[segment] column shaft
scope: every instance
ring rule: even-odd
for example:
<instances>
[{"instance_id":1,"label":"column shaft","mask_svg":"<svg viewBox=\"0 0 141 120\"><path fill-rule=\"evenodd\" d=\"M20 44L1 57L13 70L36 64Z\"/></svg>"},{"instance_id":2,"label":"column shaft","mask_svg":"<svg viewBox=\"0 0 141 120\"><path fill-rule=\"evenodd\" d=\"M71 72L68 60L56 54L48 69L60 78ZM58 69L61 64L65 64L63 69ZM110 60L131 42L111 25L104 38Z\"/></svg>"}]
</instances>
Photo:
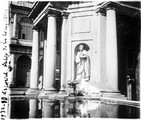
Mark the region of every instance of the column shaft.
<instances>
[{"instance_id":1,"label":"column shaft","mask_svg":"<svg viewBox=\"0 0 141 120\"><path fill-rule=\"evenodd\" d=\"M118 73L117 58L117 38L116 23L116 13L114 9L107 9L107 16L106 31L106 71L107 79L109 82L109 87L113 90L117 91L118 89Z\"/></svg>"},{"instance_id":2,"label":"column shaft","mask_svg":"<svg viewBox=\"0 0 141 120\"><path fill-rule=\"evenodd\" d=\"M16 37L16 33L17 23L17 14L15 14L13 20L14 18L13 23L13 28L12 37L16 38L14 37Z\"/></svg>"},{"instance_id":3,"label":"column shaft","mask_svg":"<svg viewBox=\"0 0 141 120\"><path fill-rule=\"evenodd\" d=\"M46 66L47 62L46 64L47 59L46 55L48 54L46 54L47 50L47 40L44 40L44 47L43 51L44 49L43 56L44 61L43 59L43 89L47 88L46 87L46 85L44 85L45 84L47 83L45 81L46 77L46 72L47 74L46 70Z\"/></svg>"},{"instance_id":4,"label":"column shaft","mask_svg":"<svg viewBox=\"0 0 141 120\"><path fill-rule=\"evenodd\" d=\"M66 106L65 102L67 101L61 101L60 104L60 116L61 118L65 118L66 116Z\"/></svg>"},{"instance_id":5,"label":"column shaft","mask_svg":"<svg viewBox=\"0 0 141 120\"><path fill-rule=\"evenodd\" d=\"M60 90L63 90L61 91L65 90L66 86L66 57L67 43L67 29L66 31L67 25L67 17L63 16L63 21L62 25L61 38L62 38L61 41L61 86Z\"/></svg>"},{"instance_id":6,"label":"column shaft","mask_svg":"<svg viewBox=\"0 0 141 120\"><path fill-rule=\"evenodd\" d=\"M104 13L100 13L99 11L98 16L98 44L97 42L98 46L98 52L99 50L98 55L98 62L99 60L98 65L98 75L99 85L98 85L101 90L107 89L106 88L106 63L105 59L106 61L106 57L105 53L106 55L105 49L106 51L106 43L105 39L106 35L106 18Z\"/></svg>"},{"instance_id":7,"label":"column shaft","mask_svg":"<svg viewBox=\"0 0 141 120\"><path fill-rule=\"evenodd\" d=\"M31 69L31 73L30 88L33 89L38 89L38 81L39 75L38 77L39 69L39 38L38 40L39 36L38 31L37 30L33 30L33 40L32 55L32 60Z\"/></svg>"},{"instance_id":8,"label":"column shaft","mask_svg":"<svg viewBox=\"0 0 141 120\"><path fill-rule=\"evenodd\" d=\"M43 78L44 78L43 86L44 90L48 90L48 91L52 90L56 90L54 88L55 75L56 69L56 38L57 34L56 33L56 17L53 15L49 15L48 18L47 33L47 45L44 50L45 50L44 53L45 54L44 57L44 74Z\"/></svg>"}]
</instances>

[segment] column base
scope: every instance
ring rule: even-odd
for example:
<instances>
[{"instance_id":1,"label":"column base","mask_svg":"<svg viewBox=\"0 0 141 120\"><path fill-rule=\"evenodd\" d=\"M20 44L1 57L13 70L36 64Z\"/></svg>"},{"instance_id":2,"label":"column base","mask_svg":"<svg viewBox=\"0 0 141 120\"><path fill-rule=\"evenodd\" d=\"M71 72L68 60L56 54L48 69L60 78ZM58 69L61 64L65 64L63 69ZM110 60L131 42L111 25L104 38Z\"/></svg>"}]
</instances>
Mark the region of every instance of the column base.
<instances>
[{"instance_id":1,"label":"column base","mask_svg":"<svg viewBox=\"0 0 141 120\"><path fill-rule=\"evenodd\" d=\"M27 96L33 96L31 95L35 96L37 96L41 93L40 92L38 88L34 89L36 88L31 88L29 89L25 92Z\"/></svg>"},{"instance_id":2,"label":"column base","mask_svg":"<svg viewBox=\"0 0 141 120\"><path fill-rule=\"evenodd\" d=\"M104 90L100 90L100 92L105 93L120 93L120 91L118 90L113 90L109 89L111 90L107 89L102 89Z\"/></svg>"},{"instance_id":3,"label":"column base","mask_svg":"<svg viewBox=\"0 0 141 120\"><path fill-rule=\"evenodd\" d=\"M56 94L58 91L56 89L52 88L53 89L45 90L47 89L42 89L41 93L40 91L40 96L45 96L49 94Z\"/></svg>"},{"instance_id":4,"label":"column base","mask_svg":"<svg viewBox=\"0 0 141 120\"><path fill-rule=\"evenodd\" d=\"M60 89L59 94L63 94L67 95L68 94L66 90L61 90Z\"/></svg>"}]
</instances>

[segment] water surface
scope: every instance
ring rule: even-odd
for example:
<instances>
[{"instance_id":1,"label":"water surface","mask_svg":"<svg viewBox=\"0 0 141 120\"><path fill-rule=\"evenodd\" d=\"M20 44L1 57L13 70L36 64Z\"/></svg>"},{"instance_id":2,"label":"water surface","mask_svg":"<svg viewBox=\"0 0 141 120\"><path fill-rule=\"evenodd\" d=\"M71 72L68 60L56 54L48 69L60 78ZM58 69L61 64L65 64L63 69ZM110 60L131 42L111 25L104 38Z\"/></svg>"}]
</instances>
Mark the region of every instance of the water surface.
<instances>
[{"instance_id":1,"label":"water surface","mask_svg":"<svg viewBox=\"0 0 141 120\"><path fill-rule=\"evenodd\" d=\"M140 113L140 109L136 107L128 106L125 105L111 104L104 102L103 102L96 100L89 100L73 99L59 100L39 99L29 99L25 98L19 99L14 98L9 101L9 117L13 119L33 118L139 118Z\"/></svg>"}]
</instances>

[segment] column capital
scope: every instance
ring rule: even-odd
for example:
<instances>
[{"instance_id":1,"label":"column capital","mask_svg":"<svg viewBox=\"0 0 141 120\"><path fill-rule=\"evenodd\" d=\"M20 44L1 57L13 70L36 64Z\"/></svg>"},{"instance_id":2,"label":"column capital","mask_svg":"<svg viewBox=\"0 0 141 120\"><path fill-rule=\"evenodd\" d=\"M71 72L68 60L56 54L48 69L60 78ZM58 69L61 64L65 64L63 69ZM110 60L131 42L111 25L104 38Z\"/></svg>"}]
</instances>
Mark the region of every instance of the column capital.
<instances>
[{"instance_id":1,"label":"column capital","mask_svg":"<svg viewBox=\"0 0 141 120\"><path fill-rule=\"evenodd\" d=\"M110 10L114 10L115 12L116 8L114 7L108 7L107 6L106 11Z\"/></svg>"},{"instance_id":2,"label":"column capital","mask_svg":"<svg viewBox=\"0 0 141 120\"><path fill-rule=\"evenodd\" d=\"M102 14L100 15L106 16L106 12L104 8L100 8L96 10L97 15L98 14Z\"/></svg>"},{"instance_id":3,"label":"column capital","mask_svg":"<svg viewBox=\"0 0 141 120\"><path fill-rule=\"evenodd\" d=\"M39 32L39 30L37 26L34 26L33 29L34 30L38 32Z\"/></svg>"},{"instance_id":4,"label":"column capital","mask_svg":"<svg viewBox=\"0 0 141 120\"><path fill-rule=\"evenodd\" d=\"M49 17L57 17L57 15L55 14L50 13L46 16Z\"/></svg>"},{"instance_id":5,"label":"column capital","mask_svg":"<svg viewBox=\"0 0 141 120\"><path fill-rule=\"evenodd\" d=\"M64 12L64 10L61 14L61 15L63 19L67 19L69 14L68 12Z\"/></svg>"},{"instance_id":6,"label":"column capital","mask_svg":"<svg viewBox=\"0 0 141 120\"><path fill-rule=\"evenodd\" d=\"M62 11L60 10L59 10L50 6L46 12L47 16L50 17L50 16L57 17L57 15Z\"/></svg>"}]
</instances>

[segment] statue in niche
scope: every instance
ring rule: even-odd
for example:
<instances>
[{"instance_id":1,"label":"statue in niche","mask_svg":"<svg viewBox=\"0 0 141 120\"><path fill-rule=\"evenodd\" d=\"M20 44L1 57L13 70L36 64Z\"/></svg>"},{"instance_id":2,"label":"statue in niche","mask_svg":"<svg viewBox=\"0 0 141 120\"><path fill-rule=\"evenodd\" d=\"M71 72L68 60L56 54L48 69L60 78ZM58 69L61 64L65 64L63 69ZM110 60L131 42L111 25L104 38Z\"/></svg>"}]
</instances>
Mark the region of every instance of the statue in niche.
<instances>
[{"instance_id":1,"label":"statue in niche","mask_svg":"<svg viewBox=\"0 0 141 120\"><path fill-rule=\"evenodd\" d=\"M76 55L75 60L77 66L76 71L76 81L80 81L82 79L86 81L89 81L90 79L90 59L88 55L87 56L87 52L84 48L84 45L82 44L79 45L79 50Z\"/></svg>"},{"instance_id":2,"label":"statue in niche","mask_svg":"<svg viewBox=\"0 0 141 120\"><path fill-rule=\"evenodd\" d=\"M75 81L78 82L77 88L77 92L83 94L83 95L86 94L90 94L94 93L99 92L98 89L97 89L89 83L90 77L90 71L91 73L90 68L91 70L90 65L91 67L90 62L90 58L87 53L88 49L89 51L89 46L85 44L81 43L83 44L81 44L78 46L78 50L77 50L75 58L76 68L76 77Z\"/></svg>"}]
</instances>

